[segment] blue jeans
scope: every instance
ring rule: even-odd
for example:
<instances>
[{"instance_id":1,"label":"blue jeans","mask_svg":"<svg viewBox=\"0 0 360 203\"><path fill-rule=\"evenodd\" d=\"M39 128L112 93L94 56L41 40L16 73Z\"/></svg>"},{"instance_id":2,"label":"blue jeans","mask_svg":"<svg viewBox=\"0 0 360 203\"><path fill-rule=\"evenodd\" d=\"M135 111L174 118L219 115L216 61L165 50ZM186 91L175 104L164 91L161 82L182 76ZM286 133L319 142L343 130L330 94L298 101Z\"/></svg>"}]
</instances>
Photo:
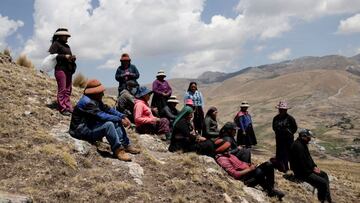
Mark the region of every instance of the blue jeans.
<instances>
[{"instance_id":1,"label":"blue jeans","mask_svg":"<svg viewBox=\"0 0 360 203\"><path fill-rule=\"evenodd\" d=\"M115 150L122 146L127 147L130 143L127 134L123 126L118 124L116 124L110 121L108 121L104 123L99 123L92 127L89 131L84 137L86 140L92 142L100 140L105 136L109 143L110 143L112 151L115 152Z\"/></svg>"}]
</instances>

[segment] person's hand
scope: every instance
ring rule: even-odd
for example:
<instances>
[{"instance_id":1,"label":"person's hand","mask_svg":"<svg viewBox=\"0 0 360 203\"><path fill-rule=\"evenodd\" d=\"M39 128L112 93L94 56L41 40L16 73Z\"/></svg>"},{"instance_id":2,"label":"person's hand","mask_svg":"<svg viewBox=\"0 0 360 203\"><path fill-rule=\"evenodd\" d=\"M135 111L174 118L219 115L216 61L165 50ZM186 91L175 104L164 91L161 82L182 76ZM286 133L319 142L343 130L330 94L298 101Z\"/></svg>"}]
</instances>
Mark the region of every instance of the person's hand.
<instances>
[{"instance_id":1,"label":"person's hand","mask_svg":"<svg viewBox=\"0 0 360 203\"><path fill-rule=\"evenodd\" d=\"M153 114L158 115L158 111L157 107L152 107L151 110Z\"/></svg>"},{"instance_id":2,"label":"person's hand","mask_svg":"<svg viewBox=\"0 0 360 203\"><path fill-rule=\"evenodd\" d=\"M251 164L249 168L250 168L251 171L255 170L257 166L256 164Z\"/></svg>"},{"instance_id":3,"label":"person's hand","mask_svg":"<svg viewBox=\"0 0 360 203\"><path fill-rule=\"evenodd\" d=\"M125 127L129 127L131 123L129 119L126 117L124 117L121 121L123 126Z\"/></svg>"},{"instance_id":4,"label":"person's hand","mask_svg":"<svg viewBox=\"0 0 360 203\"><path fill-rule=\"evenodd\" d=\"M66 53L65 57L68 61L69 60L71 59L71 55L67 54Z\"/></svg>"},{"instance_id":5,"label":"person's hand","mask_svg":"<svg viewBox=\"0 0 360 203\"><path fill-rule=\"evenodd\" d=\"M243 149L243 147L239 145L238 148L239 150Z\"/></svg>"},{"instance_id":6,"label":"person's hand","mask_svg":"<svg viewBox=\"0 0 360 203\"><path fill-rule=\"evenodd\" d=\"M313 171L318 174L320 174L320 169L318 167L314 167Z\"/></svg>"},{"instance_id":7,"label":"person's hand","mask_svg":"<svg viewBox=\"0 0 360 203\"><path fill-rule=\"evenodd\" d=\"M156 122L160 122L162 120L160 118L156 118Z\"/></svg>"},{"instance_id":8,"label":"person's hand","mask_svg":"<svg viewBox=\"0 0 360 203\"><path fill-rule=\"evenodd\" d=\"M201 136L200 135L197 139L199 143L200 142L206 141L206 138Z\"/></svg>"}]
</instances>

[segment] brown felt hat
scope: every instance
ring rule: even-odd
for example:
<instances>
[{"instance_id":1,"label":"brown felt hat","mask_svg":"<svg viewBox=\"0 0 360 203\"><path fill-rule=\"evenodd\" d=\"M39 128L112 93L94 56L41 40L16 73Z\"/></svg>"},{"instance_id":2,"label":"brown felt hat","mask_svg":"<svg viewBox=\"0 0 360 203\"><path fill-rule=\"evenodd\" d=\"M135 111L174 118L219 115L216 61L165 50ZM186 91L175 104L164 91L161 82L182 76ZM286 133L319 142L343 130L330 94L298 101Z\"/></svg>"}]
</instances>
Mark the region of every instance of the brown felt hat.
<instances>
[{"instance_id":1,"label":"brown felt hat","mask_svg":"<svg viewBox=\"0 0 360 203\"><path fill-rule=\"evenodd\" d=\"M125 53L124 52L121 56L120 61L130 61L131 60L129 54Z\"/></svg>"},{"instance_id":2,"label":"brown felt hat","mask_svg":"<svg viewBox=\"0 0 360 203\"><path fill-rule=\"evenodd\" d=\"M103 93L105 91L105 87L100 83L101 82L95 79L90 79L92 80L88 80L85 90L84 89L84 94L96 94Z\"/></svg>"}]
</instances>

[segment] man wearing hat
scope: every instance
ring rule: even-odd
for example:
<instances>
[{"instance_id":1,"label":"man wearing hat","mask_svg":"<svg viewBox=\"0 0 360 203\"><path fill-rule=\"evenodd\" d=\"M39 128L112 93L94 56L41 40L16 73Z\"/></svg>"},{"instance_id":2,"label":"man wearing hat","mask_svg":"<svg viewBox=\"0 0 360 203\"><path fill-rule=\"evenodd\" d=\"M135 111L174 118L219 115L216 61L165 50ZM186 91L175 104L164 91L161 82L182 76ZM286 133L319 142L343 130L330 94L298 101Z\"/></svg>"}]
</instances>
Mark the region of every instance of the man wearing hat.
<instances>
[{"instance_id":1,"label":"man wearing hat","mask_svg":"<svg viewBox=\"0 0 360 203\"><path fill-rule=\"evenodd\" d=\"M290 163L291 170L292 170L297 178L306 182L317 188L318 192L318 200L322 202L327 201L332 202L331 198L328 175L323 171L319 169L313 160L311 156L308 148L308 144L311 140L312 137L314 137L312 132L308 129L301 129L299 132L299 136L291 146Z\"/></svg>"},{"instance_id":2,"label":"man wearing hat","mask_svg":"<svg viewBox=\"0 0 360 203\"><path fill-rule=\"evenodd\" d=\"M131 145L124 127L129 127L130 122L125 115L116 110L111 108L102 102L102 98L104 95L105 87L97 80L93 79L88 81L83 95L75 107L71 120L69 131L70 135L78 139L86 140L90 142L95 142L101 140L105 136L111 146L114 156L123 161L132 161L127 152L134 154L140 153L140 150Z\"/></svg>"},{"instance_id":3,"label":"man wearing hat","mask_svg":"<svg viewBox=\"0 0 360 203\"><path fill-rule=\"evenodd\" d=\"M160 117L162 117L167 118L170 122L170 126L172 126L174 121L176 118L179 112L176 107L176 105L180 102L176 99L178 98L174 95L171 95L167 101L167 105L159 112Z\"/></svg>"},{"instance_id":4,"label":"man wearing hat","mask_svg":"<svg viewBox=\"0 0 360 203\"><path fill-rule=\"evenodd\" d=\"M164 71L165 70L159 70L156 76L156 81L155 79L152 85L153 96L151 104L151 107L156 107L159 112L167 105L167 101L171 95L172 93L172 89L170 85L165 79L166 75Z\"/></svg>"},{"instance_id":5,"label":"man wearing hat","mask_svg":"<svg viewBox=\"0 0 360 203\"><path fill-rule=\"evenodd\" d=\"M215 158L216 162L231 176L236 179L243 181L246 186L253 187L260 185L264 189L268 196L272 197L276 197L280 200L286 195L278 190L274 189L275 180L274 173L274 168L270 162L264 162L258 166L252 163L239 160L236 156L231 153L231 143L227 141L222 142L215 142L216 146L215 153L216 153Z\"/></svg>"},{"instance_id":6,"label":"man wearing hat","mask_svg":"<svg viewBox=\"0 0 360 203\"><path fill-rule=\"evenodd\" d=\"M240 145L244 146L250 149L252 145L256 145L257 143L255 133L253 128L251 115L249 114L248 109L250 106L248 102L246 101L242 101L240 106L240 110L237 114L234 119L234 121L239 128L237 135L237 144Z\"/></svg>"},{"instance_id":7,"label":"man wearing hat","mask_svg":"<svg viewBox=\"0 0 360 203\"><path fill-rule=\"evenodd\" d=\"M131 64L131 60L129 54L125 53L124 52L121 56L120 60L121 64L117 69L115 76L115 79L119 82L118 91L118 95L120 95L121 91L126 88L126 82L132 80L130 81L134 81L137 85L137 88L139 85L136 79L138 79L140 75L135 65Z\"/></svg>"},{"instance_id":8,"label":"man wearing hat","mask_svg":"<svg viewBox=\"0 0 360 203\"><path fill-rule=\"evenodd\" d=\"M280 101L278 105L276 107L278 110L278 115L277 115L273 118L272 127L275 133L276 137L276 160L279 165L278 170L285 173L289 170L288 162L289 158L290 151L290 147L294 141L294 134L296 133L297 129L297 125L295 120L292 116L287 113L287 111L289 108L287 102L283 101Z\"/></svg>"},{"instance_id":9,"label":"man wearing hat","mask_svg":"<svg viewBox=\"0 0 360 203\"><path fill-rule=\"evenodd\" d=\"M134 108L135 99L134 95L136 94L138 84L131 80L126 82L126 88L121 91L117 101L117 110L125 114L126 114L127 118L132 122L134 122L133 110Z\"/></svg>"},{"instance_id":10,"label":"man wearing hat","mask_svg":"<svg viewBox=\"0 0 360 203\"><path fill-rule=\"evenodd\" d=\"M49 49L49 54L57 54L56 59L57 62L55 68L54 72L58 87L57 96L58 110L59 108L60 113L66 116L70 116L73 110L73 108L70 99L71 94L72 90L72 76L76 69L76 56L72 54L70 47L67 43L68 39L71 35L66 28L58 28L54 34L52 39L52 43Z\"/></svg>"}]
</instances>

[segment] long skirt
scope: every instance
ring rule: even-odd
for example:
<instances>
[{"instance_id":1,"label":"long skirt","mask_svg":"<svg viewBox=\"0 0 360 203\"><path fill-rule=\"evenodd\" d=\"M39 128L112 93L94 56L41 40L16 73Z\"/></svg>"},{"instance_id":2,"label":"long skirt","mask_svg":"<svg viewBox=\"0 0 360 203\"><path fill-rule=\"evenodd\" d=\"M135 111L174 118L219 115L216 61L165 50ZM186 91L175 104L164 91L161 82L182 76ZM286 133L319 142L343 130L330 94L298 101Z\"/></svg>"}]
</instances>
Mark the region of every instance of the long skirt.
<instances>
[{"instance_id":1,"label":"long skirt","mask_svg":"<svg viewBox=\"0 0 360 203\"><path fill-rule=\"evenodd\" d=\"M256 137L253 129L252 125L249 125L244 134L242 130L238 130L237 135L237 144L239 145L243 145L247 147L249 147L253 145L256 145L257 143Z\"/></svg>"},{"instance_id":2,"label":"long skirt","mask_svg":"<svg viewBox=\"0 0 360 203\"><path fill-rule=\"evenodd\" d=\"M194 115L193 121L195 130L199 133L197 134L201 134L204 123L204 114L203 110L201 106L195 106Z\"/></svg>"},{"instance_id":3,"label":"long skirt","mask_svg":"<svg viewBox=\"0 0 360 203\"><path fill-rule=\"evenodd\" d=\"M280 169L278 169L282 172L285 172L289 170L289 162L290 148L292 144L294 141L294 135L289 133L276 133L276 159L280 165Z\"/></svg>"}]
</instances>

